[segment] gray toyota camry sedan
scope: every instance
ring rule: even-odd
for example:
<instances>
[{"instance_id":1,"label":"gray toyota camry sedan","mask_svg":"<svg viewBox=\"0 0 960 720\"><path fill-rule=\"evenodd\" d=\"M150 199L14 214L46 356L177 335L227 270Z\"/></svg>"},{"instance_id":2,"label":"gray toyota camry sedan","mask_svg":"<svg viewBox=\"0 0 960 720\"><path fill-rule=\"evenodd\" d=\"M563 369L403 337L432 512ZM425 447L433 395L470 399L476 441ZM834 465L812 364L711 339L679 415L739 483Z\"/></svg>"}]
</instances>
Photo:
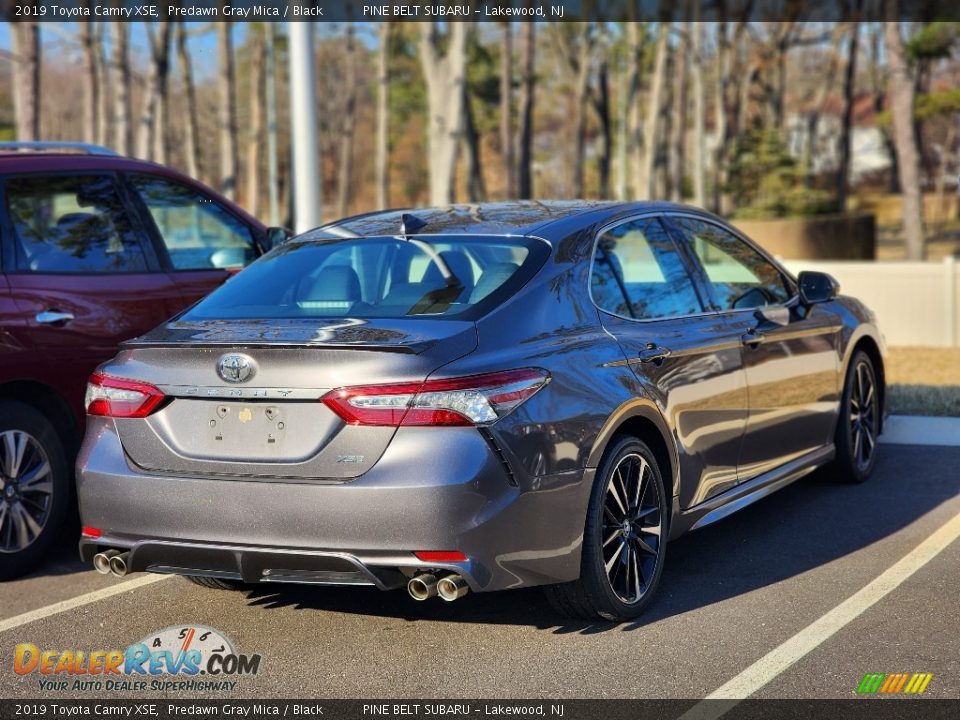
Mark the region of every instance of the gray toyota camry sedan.
<instances>
[{"instance_id":1,"label":"gray toyota camry sedan","mask_svg":"<svg viewBox=\"0 0 960 720\"><path fill-rule=\"evenodd\" d=\"M647 607L659 583L669 539L723 518L823 465L841 481L863 482L874 467L884 408L883 342L872 313L826 275L810 272L795 278L755 244L720 219L697 209L664 203L495 203L379 213L341 220L285 242L178 317L127 344L91 377L87 394L88 428L78 463L78 491L83 523L82 556L104 574L140 571L182 574L207 587L230 588L266 582L406 588L413 598L455 600L469 593L541 585L559 611L590 618L631 619Z\"/></svg>"}]
</instances>

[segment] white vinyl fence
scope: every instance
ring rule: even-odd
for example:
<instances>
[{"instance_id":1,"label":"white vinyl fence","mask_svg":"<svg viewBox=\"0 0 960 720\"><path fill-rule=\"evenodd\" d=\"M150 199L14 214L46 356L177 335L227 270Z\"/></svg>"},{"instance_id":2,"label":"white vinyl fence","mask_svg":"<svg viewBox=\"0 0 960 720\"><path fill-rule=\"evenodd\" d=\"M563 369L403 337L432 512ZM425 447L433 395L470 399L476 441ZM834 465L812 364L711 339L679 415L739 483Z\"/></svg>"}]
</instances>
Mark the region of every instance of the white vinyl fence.
<instances>
[{"instance_id":1,"label":"white vinyl fence","mask_svg":"<svg viewBox=\"0 0 960 720\"><path fill-rule=\"evenodd\" d=\"M949 257L941 262L887 262L788 260L783 262L795 275L802 270L815 270L830 273L840 282L842 294L857 297L876 313L879 326L890 346L905 346L960 347L960 265L955 258Z\"/></svg>"}]
</instances>

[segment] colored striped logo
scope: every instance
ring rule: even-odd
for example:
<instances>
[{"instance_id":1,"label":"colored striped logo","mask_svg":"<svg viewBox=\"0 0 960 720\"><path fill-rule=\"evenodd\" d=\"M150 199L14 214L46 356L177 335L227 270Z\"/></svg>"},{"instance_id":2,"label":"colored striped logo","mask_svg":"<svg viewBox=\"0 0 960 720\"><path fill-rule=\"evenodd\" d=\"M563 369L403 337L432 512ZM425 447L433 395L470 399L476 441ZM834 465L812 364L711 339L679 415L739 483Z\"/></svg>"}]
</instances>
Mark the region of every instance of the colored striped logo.
<instances>
[{"instance_id":1,"label":"colored striped logo","mask_svg":"<svg viewBox=\"0 0 960 720\"><path fill-rule=\"evenodd\" d=\"M866 673L856 690L857 694L923 694L933 677L933 673Z\"/></svg>"}]
</instances>

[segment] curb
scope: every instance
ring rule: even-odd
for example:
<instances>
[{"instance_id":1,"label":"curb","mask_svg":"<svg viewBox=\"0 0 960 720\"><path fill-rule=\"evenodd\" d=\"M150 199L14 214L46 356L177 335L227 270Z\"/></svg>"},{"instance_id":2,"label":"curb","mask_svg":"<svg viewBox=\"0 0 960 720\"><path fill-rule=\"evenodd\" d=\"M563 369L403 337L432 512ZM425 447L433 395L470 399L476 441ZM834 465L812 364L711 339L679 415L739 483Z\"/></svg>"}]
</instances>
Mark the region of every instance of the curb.
<instances>
[{"instance_id":1,"label":"curb","mask_svg":"<svg viewBox=\"0 0 960 720\"><path fill-rule=\"evenodd\" d=\"M894 415L887 418L879 443L887 444L937 446L960 447L960 418L917 416L904 416Z\"/></svg>"}]
</instances>

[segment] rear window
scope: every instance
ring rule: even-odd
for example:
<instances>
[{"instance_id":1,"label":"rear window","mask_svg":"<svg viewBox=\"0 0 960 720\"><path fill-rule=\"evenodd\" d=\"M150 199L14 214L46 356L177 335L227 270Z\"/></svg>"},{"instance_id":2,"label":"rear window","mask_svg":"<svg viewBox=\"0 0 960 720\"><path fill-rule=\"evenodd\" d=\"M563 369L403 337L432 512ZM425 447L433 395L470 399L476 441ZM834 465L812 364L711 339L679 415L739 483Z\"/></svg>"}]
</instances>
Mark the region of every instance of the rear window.
<instances>
[{"instance_id":1,"label":"rear window","mask_svg":"<svg viewBox=\"0 0 960 720\"><path fill-rule=\"evenodd\" d=\"M376 318L417 316L421 317L471 319L484 314L516 292L541 267L550 249L545 242L528 238L432 236L428 238L383 238L339 239L288 243L269 253L186 312L184 320L337 317Z\"/></svg>"}]
</instances>

